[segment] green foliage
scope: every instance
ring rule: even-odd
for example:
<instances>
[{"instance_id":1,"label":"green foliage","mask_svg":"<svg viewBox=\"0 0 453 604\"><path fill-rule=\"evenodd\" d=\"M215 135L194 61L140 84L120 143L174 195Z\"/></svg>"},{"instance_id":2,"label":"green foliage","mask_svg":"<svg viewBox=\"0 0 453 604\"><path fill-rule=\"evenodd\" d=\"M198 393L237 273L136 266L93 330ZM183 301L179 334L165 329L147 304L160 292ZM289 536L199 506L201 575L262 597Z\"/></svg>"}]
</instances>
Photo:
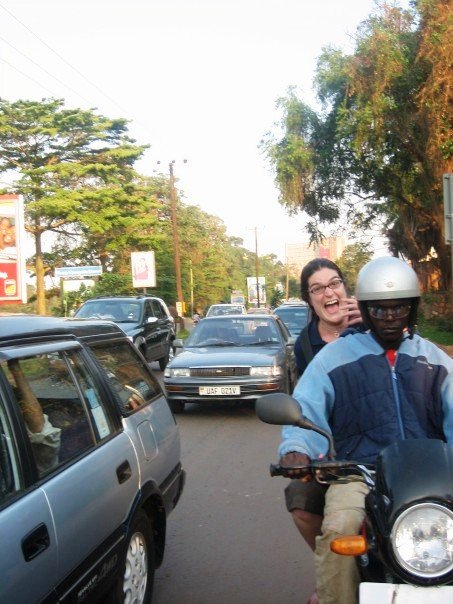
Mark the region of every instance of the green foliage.
<instances>
[{"instance_id":1,"label":"green foliage","mask_svg":"<svg viewBox=\"0 0 453 604\"><path fill-rule=\"evenodd\" d=\"M95 114L93 110L65 109L63 100L45 99L41 102L27 101L11 102L0 100L0 173L10 171L17 175L14 191L23 195L25 203L26 230L35 237L38 312L44 311L44 271L41 239L44 233L53 232L72 240L74 248L84 236L103 238L103 252L114 246L108 236L114 229L118 234L118 246L123 243L121 237L125 230L136 231L138 226L133 209L135 204L142 201L134 181L136 177L132 167L147 147L134 145L134 141L127 136L127 124L125 119L111 119Z\"/></svg>"},{"instance_id":2,"label":"green foliage","mask_svg":"<svg viewBox=\"0 0 453 604\"><path fill-rule=\"evenodd\" d=\"M348 293L352 295L354 292L358 271L373 257L373 252L368 243L357 243L346 246L340 258L336 262L345 277Z\"/></svg>"},{"instance_id":3,"label":"green foliage","mask_svg":"<svg viewBox=\"0 0 453 604\"><path fill-rule=\"evenodd\" d=\"M282 303L284 295L283 292L278 289L274 289L270 298L269 303L272 308L274 308L278 306Z\"/></svg>"},{"instance_id":4,"label":"green foliage","mask_svg":"<svg viewBox=\"0 0 453 604\"><path fill-rule=\"evenodd\" d=\"M319 59L315 83L322 110L316 115L296 97L293 89L279 104L283 114L280 140L270 137L263 144L273 167L281 203L291 212L302 211L310 218L307 228L312 241L320 241L322 223L334 223L343 215L352 229L364 231L378 223L389 240L390 251L411 260L415 270L432 248L437 252L431 269L438 275L440 288L449 289L451 263L443 235L442 173L452 171L452 156L448 154L447 140L451 140L451 113L449 109L451 81L451 29L448 25L448 3L443 0L426 0L414 4L412 11L383 3L357 31L355 52L349 56L331 48L325 48Z\"/></svg>"}]
</instances>

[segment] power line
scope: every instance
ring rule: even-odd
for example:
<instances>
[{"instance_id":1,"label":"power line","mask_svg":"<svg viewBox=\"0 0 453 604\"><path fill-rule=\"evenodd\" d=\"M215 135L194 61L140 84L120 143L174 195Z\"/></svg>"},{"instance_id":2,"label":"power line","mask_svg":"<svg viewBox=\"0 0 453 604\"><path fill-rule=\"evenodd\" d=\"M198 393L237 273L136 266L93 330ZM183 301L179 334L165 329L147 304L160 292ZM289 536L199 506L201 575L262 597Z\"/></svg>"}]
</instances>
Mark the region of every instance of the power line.
<instances>
[{"instance_id":1,"label":"power line","mask_svg":"<svg viewBox=\"0 0 453 604\"><path fill-rule=\"evenodd\" d=\"M104 92L98 85L87 78L80 70L70 63L59 53L40 37L32 31L33 30L29 27L18 18L8 9L2 4L0 4L0 8L1 8L23 27L41 43L60 59L64 63L81 77L89 84L98 91L106 98L113 103L122 111L127 111L117 103L117 101ZM35 62L21 51L20 51L29 61ZM77 93L84 101L89 102L78 93ZM22 72L21 73L30 79L34 81L34 80ZM72 90L69 86L63 83L68 89ZM51 74L53 78L59 81L56 77ZM46 71L41 66L40 68Z\"/></svg>"},{"instance_id":2,"label":"power line","mask_svg":"<svg viewBox=\"0 0 453 604\"><path fill-rule=\"evenodd\" d=\"M7 44L17 52L48 75L77 95L83 100L88 103L90 103L90 101L82 96L79 92L69 86L38 63L12 44L7 40L0 35L0 39ZM0 57L0 61L1 60L20 73L32 81L38 83L37 81L27 74L23 72L13 65L4 59ZM44 86L40 83L38 84L53 95L58 96Z\"/></svg>"}]
</instances>

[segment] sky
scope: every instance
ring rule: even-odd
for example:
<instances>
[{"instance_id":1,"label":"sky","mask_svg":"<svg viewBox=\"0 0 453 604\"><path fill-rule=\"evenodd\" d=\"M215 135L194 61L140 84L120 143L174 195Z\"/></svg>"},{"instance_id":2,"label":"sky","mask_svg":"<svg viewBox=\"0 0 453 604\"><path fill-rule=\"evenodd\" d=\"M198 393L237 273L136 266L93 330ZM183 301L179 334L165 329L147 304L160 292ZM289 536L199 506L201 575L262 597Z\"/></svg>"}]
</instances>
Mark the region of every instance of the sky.
<instances>
[{"instance_id":1,"label":"sky","mask_svg":"<svg viewBox=\"0 0 453 604\"><path fill-rule=\"evenodd\" d=\"M274 253L284 262L286 243L308 241L302 216L290 217L280 205L270 167L259 146L261 139L281 119L275 103L294 85L301 99L315 107L312 85L317 60L324 46L331 45L352 53L357 26L373 11L375 0L161 0L0 0L0 97L9 101L21 99L63 98L67 107L95 108L101 115L129 119L129 134L140 144L149 144L150 148L135 167L144 175L168 172L169 163L173 160L177 187L184 201L220 218L226 225L228 235L243 238L245 248L255 250L255 226L259 255Z\"/></svg>"}]
</instances>

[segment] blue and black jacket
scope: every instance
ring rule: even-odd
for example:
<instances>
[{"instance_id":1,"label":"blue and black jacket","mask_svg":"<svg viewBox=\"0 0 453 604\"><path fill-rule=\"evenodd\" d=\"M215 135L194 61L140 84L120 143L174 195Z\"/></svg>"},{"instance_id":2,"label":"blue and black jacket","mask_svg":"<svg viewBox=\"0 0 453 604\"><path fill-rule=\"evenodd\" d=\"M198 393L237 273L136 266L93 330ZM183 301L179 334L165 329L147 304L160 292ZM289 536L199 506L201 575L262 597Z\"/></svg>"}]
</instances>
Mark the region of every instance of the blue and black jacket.
<instances>
[{"instance_id":1,"label":"blue and black jacket","mask_svg":"<svg viewBox=\"0 0 453 604\"><path fill-rule=\"evenodd\" d=\"M411 339L405 338L399 347L394 368L390 364L384 351L371 332L349 335L327 345L311 361L297 385L293 395L299 402L306 417L333 435L338 459L351 459L364 462L373 462L381 449L390 443L409 438L437 438L453 444L453 360L435 345L417 335ZM327 452L327 440L314 432L286 425L282 432L282 442L279 448L280 455L293 451L305 453L313 460Z\"/></svg>"}]
</instances>

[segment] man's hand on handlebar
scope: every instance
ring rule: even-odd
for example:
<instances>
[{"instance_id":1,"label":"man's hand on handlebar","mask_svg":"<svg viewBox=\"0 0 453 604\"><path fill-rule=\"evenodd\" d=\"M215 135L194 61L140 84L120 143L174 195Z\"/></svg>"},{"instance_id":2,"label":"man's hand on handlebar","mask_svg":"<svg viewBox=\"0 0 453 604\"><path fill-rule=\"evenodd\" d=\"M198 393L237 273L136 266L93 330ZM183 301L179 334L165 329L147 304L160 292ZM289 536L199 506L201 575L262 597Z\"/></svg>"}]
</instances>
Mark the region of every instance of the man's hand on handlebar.
<instances>
[{"instance_id":1,"label":"man's hand on handlebar","mask_svg":"<svg viewBox=\"0 0 453 604\"><path fill-rule=\"evenodd\" d=\"M293 466L300 468L302 466L309 465L311 462L310 458L305 454L298 452L290 452L281 457L279 462L280 466L287 468ZM312 470L308 467L305 474L304 470L298 469L293 471L289 470L287 472L288 476L295 478L299 478L303 482L310 482L313 478Z\"/></svg>"}]
</instances>

